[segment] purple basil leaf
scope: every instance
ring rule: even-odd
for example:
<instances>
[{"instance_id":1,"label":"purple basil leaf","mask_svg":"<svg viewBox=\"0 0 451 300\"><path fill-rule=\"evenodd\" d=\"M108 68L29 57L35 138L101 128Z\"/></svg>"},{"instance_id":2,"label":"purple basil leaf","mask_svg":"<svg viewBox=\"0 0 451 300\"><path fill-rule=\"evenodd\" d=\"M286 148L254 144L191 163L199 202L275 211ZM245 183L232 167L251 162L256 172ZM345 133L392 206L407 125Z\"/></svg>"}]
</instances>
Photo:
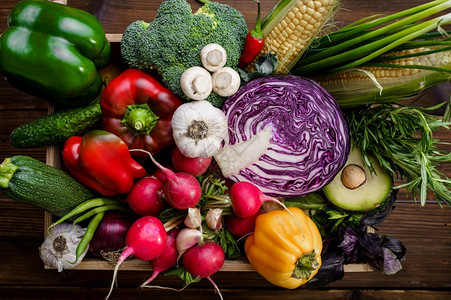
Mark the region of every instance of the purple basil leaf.
<instances>
[{"instance_id":1,"label":"purple basil leaf","mask_svg":"<svg viewBox=\"0 0 451 300\"><path fill-rule=\"evenodd\" d=\"M324 286L332 282L343 279L344 273L344 253L340 252L330 252L322 255L322 264L317 274L308 282L302 288L315 288Z\"/></svg>"},{"instance_id":2,"label":"purple basil leaf","mask_svg":"<svg viewBox=\"0 0 451 300\"><path fill-rule=\"evenodd\" d=\"M403 268L402 267L402 266L396 255L390 250L389 249L384 247L383 249L384 257L383 269L383 273L387 275L391 275L396 273Z\"/></svg>"},{"instance_id":3,"label":"purple basil leaf","mask_svg":"<svg viewBox=\"0 0 451 300\"><path fill-rule=\"evenodd\" d=\"M375 256L374 258L367 260L367 263L377 270L382 271L384 266L384 259L383 257Z\"/></svg>"},{"instance_id":4,"label":"purple basil leaf","mask_svg":"<svg viewBox=\"0 0 451 300\"><path fill-rule=\"evenodd\" d=\"M395 254L397 259L403 259L406 254L406 248L403 244L402 242L395 238L390 236L386 236L387 241L384 243L383 247L388 249Z\"/></svg>"},{"instance_id":5,"label":"purple basil leaf","mask_svg":"<svg viewBox=\"0 0 451 300\"><path fill-rule=\"evenodd\" d=\"M359 243L361 247L360 249L362 253L368 257L369 258L373 258L376 256L383 257L383 254L382 245L384 241L384 237L380 235L373 233L362 233L358 235L359 239Z\"/></svg>"},{"instance_id":6,"label":"purple basil leaf","mask_svg":"<svg viewBox=\"0 0 451 300\"><path fill-rule=\"evenodd\" d=\"M352 263L357 261L358 255L358 241L359 239L356 232L352 229L351 228L347 228L344 235L343 240L340 245L337 246L341 248L342 248L345 253L347 257L346 261Z\"/></svg>"}]
</instances>

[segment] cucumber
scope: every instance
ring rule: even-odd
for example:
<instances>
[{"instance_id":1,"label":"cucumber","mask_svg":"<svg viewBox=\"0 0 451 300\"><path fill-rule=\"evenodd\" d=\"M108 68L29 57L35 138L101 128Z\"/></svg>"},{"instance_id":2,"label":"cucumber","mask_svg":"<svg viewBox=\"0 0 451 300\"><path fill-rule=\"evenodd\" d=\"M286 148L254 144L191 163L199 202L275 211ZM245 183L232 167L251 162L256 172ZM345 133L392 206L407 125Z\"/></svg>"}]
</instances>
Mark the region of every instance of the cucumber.
<instances>
[{"instance_id":1,"label":"cucumber","mask_svg":"<svg viewBox=\"0 0 451 300\"><path fill-rule=\"evenodd\" d=\"M10 139L11 144L17 148L37 148L65 142L69 137L77 135L82 135L98 125L102 118L102 114L99 102L98 101L88 106L62 110L57 112L16 128L11 134Z\"/></svg>"},{"instance_id":2,"label":"cucumber","mask_svg":"<svg viewBox=\"0 0 451 300\"><path fill-rule=\"evenodd\" d=\"M27 203L43 209L54 215L61 217L71 211L74 207L87 200L93 198L93 193L68 174L61 170L48 165L40 161L28 156L17 155L5 159L0 166L0 187L7 196L15 200Z\"/></svg>"}]
</instances>

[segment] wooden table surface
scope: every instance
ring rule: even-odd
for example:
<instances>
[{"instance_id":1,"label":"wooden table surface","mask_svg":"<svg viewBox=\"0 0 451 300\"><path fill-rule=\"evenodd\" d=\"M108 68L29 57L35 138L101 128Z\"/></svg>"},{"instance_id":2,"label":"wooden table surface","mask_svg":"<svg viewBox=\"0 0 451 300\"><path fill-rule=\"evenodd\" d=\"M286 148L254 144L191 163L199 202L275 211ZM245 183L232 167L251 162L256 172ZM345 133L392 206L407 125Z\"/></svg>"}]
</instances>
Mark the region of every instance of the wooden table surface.
<instances>
[{"instance_id":1,"label":"wooden table surface","mask_svg":"<svg viewBox=\"0 0 451 300\"><path fill-rule=\"evenodd\" d=\"M387 276L376 271L363 273L347 273L342 280L316 290L285 290L274 287L254 272L219 272L212 277L221 289L225 299L268 299L279 296L285 299L360 299L451 299L451 207L440 208L433 199L423 207L409 199L401 192L394 211L387 221L378 228L381 233L394 236L401 240L407 248L406 260L402 261L403 269L395 275ZM101 299L106 295L112 276L112 271L85 271L75 270L59 273L55 270L45 270L38 254L38 248L43 240L44 211L12 200L0 194L0 293L0 299ZM0 161L15 154L28 155L45 162L45 148L25 150L14 149L9 142L9 134L18 126L43 116L47 113L48 103L12 88L3 77L0 82ZM161 0L69 0L69 5L92 12L101 22L107 33L122 33L128 24L138 19L152 21ZM207 279L193 285L179 293L163 290L136 288L149 276L149 272L119 271L118 285L110 299L171 299L175 297L186 299L219 299ZM425 2L418 0L344 0L335 24L339 26L369 15L392 13ZM222 1L242 11L248 22L249 28L253 28L255 20L255 7L250 0ZM429 91L426 105L433 104L448 99L448 85L443 85ZM0 4L0 33L7 29L7 16L18 0L2 0ZM154 283L163 286L181 287L179 279L160 277ZM262 15L266 14L277 1L273 0L262 0ZM451 131L442 130L437 132L436 138L451 142ZM451 163L441 164L440 170L451 177ZM189 1L195 10L200 5L194 1ZM447 151L451 151L451 146L446 146Z\"/></svg>"}]
</instances>

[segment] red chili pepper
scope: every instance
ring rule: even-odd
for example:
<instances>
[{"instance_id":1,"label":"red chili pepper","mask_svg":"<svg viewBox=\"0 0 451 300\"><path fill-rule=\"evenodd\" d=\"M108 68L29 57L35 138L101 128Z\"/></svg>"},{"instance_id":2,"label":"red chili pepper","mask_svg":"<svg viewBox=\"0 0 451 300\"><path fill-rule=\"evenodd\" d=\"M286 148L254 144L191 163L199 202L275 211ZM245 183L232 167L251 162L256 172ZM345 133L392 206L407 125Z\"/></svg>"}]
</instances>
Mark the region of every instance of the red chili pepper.
<instances>
[{"instance_id":1,"label":"red chili pepper","mask_svg":"<svg viewBox=\"0 0 451 300\"><path fill-rule=\"evenodd\" d=\"M253 0L257 2L258 8L257 19L256 23L255 28L248 33L245 40L244 46L240 60L238 66L240 69L252 62L259 53L263 47L264 43L264 35L261 29L260 12L260 0Z\"/></svg>"},{"instance_id":2,"label":"red chili pepper","mask_svg":"<svg viewBox=\"0 0 451 300\"><path fill-rule=\"evenodd\" d=\"M110 196L128 193L132 188L135 179L143 177L147 175L146 170L137 162L131 156L128 147L120 138L109 132L101 130L94 130L87 133L82 137L78 136L74 136L68 139L65 143L62 154L64 163L69 171L78 181L97 192L105 196Z\"/></svg>"},{"instance_id":3,"label":"red chili pepper","mask_svg":"<svg viewBox=\"0 0 451 300\"><path fill-rule=\"evenodd\" d=\"M113 133L121 138L130 149L144 149L154 154L158 152L163 148L174 144L171 125L172 116L177 107L184 103L181 99L159 83L156 79L144 72L136 69L128 69L112 80L106 87L100 101L103 117L103 129Z\"/></svg>"}]
</instances>

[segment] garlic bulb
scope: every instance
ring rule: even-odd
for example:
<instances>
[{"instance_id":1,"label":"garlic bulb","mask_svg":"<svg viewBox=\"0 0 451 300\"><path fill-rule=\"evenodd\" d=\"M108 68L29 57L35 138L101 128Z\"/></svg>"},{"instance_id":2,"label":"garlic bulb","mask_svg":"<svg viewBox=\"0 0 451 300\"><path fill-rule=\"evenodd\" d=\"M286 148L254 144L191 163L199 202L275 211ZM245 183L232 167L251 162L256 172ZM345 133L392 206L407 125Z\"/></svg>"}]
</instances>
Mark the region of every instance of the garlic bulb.
<instances>
[{"instance_id":1,"label":"garlic bulb","mask_svg":"<svg viewBox=\"0 0 451 300\"><path fill-rule=\"evenodd\" d=\"M39 249L39 254L42 261L46 264L55 268L60 272L64 269L71 269L77 266L81 262L88 250L88 246L86 249L75 263L70 263L75 261L76 257L76 250L86 230L86 229L79 226L68 223L61 223L51 228L49 234Z\"/></svg>"},{"instance_id":2,"label":"garlic bulb","mask_svg":"<svg viewBox=\"0 0 451 300\"><path fill-rule=\"evenodd\" d=\"M228 133L227 126L227 119L224 113L219 109L204 100L185 103L179 106L173 114L172 123L173 136L177 147L183 155L191 158L200 157L211 157L220 149L221 143Z\"/></svg>"}]
</instances>

